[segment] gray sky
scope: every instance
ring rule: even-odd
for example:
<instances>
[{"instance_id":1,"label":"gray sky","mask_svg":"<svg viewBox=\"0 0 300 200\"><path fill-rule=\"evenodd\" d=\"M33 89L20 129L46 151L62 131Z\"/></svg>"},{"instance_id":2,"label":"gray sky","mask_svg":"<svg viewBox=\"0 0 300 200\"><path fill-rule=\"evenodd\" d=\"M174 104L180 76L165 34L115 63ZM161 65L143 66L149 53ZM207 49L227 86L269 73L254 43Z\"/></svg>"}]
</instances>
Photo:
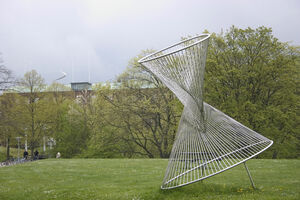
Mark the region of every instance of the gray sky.
<instances>
[{"instance_id":1,"label":"gray sky","mask_svg":"<svg viewBox=\"0 0 300 200\"><path fill-rule=\"evenodd\" d=\"M89 73L91 82L99 82L113 79L125 69L129 60L137 55L144 49L160 49L180 40L182 36L201 34L206 29L210 31L219 33L221 29L226 30L232 25L242 28L264 26L273 28L274 35L282 41L289 41L294 45L300 45L300 0L179 0L71 0L0 0L0 52L7 68L11 69L20 78L27 70L36 69L45 79L49 83L60 76L62 71L67 72L67 77L60 82L69 83L73 81L89 81Z\"/></svg>"}]
</instances>

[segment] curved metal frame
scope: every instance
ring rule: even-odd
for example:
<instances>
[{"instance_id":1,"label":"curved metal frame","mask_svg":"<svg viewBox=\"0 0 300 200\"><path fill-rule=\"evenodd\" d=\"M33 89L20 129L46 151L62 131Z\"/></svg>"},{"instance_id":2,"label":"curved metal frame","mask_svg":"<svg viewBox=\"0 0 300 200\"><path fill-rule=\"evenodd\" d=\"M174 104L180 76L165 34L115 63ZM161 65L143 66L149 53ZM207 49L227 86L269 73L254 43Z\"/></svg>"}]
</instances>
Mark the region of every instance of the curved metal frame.
<instances>
[{"instance_id":1,"label":"curved metal frame","mask_svg":"<svg viewBox=\"0 0 300 200\"><path fill-rule=\"evenodd\" d=\"M272 145L273 141L270 140L241 124L203 101L204 81L205 63L210 34L202 35L187 39L142 58L139 62L148 69L164 83L178 98L183 103L184 107L177 133L173 146L165 176L161 188L164 189L170 189L182 186L202 180L220 173L233 167L243 163L262 152ZM253 187L255 187L250 174L246 165L245 165Z\"/></svg>"}]
</instances>

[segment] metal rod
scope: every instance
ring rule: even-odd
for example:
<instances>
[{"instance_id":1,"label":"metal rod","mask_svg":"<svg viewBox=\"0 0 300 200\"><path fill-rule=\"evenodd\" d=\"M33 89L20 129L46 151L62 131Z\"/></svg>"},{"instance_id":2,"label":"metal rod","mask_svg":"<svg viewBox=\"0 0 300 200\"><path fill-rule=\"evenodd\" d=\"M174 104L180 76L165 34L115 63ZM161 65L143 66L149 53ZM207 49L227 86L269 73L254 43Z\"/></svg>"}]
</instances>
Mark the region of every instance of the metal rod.
<instances>
[{"instance_id":1,"label":"metal rod","mask_svg":"<svg viewBox=\"0 0 300 200\"><path fill-rule=\"evenodd\" d=\"M246 162L244 162L244 165L246 169L248 175L252 185L253 189L257 189L256 188L253 181L252 177L248 168L246 164Z\"/></svg>"}]
</instances>

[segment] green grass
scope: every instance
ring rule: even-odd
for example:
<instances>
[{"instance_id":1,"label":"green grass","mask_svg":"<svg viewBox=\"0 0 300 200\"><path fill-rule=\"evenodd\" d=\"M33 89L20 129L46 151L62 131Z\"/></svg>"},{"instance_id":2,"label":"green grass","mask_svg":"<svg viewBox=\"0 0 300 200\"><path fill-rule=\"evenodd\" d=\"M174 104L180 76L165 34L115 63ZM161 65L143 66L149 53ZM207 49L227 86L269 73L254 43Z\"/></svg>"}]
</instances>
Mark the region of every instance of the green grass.
<instances>
[{"instance_id":1,"label":"green grass","mask_svg":"<svg viewBox=\"0 0 300 200\"><path fill-rule=\"evenodd\" d=\"M258 189L254 190L250 187L250 183L246 172L243 165L238 166L232 169L203 181L199 182L180 188L165 191L159 190L167 164L167 160L159 159L54 159L49 159L7 167L0 168L0 199L36 199L40 200L47 199L135 199L184 199L188 200L193 199L300 199L300 160L250 160L247 163Z\"/></svg>"}]
</instances>

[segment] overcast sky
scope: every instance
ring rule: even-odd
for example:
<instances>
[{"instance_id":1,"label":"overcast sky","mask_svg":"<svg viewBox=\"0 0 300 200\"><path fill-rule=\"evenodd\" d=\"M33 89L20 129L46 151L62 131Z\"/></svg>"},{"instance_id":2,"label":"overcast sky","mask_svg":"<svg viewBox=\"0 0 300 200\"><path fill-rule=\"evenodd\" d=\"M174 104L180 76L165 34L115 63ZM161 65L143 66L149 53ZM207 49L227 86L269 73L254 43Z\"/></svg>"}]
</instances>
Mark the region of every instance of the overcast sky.
<instances>
[{"instance_id":1,"label":"overcast sky","mask_svg":"<svg viewBox=\"0 0 300 200\"><path fill-rule=\"evenodd\" d=\"M82 81L101 82L113 79L125 69L129 60L137 55L144 49L160 49L180 40L182 36L201 34L205 29L218 33L222 30L228 29L232 25L242 28L264 26L272 28L274 35L282 41L289 41L294 45L300 45L300 0L180 0L51 0L0 0L0 51L6 67L12 70L19 78L26 72L35 68L45 79L49 83L60 76L62 71L67 72L67 77L60 82L69 83L73 81Z\"/></svg>"}]
</instances>

